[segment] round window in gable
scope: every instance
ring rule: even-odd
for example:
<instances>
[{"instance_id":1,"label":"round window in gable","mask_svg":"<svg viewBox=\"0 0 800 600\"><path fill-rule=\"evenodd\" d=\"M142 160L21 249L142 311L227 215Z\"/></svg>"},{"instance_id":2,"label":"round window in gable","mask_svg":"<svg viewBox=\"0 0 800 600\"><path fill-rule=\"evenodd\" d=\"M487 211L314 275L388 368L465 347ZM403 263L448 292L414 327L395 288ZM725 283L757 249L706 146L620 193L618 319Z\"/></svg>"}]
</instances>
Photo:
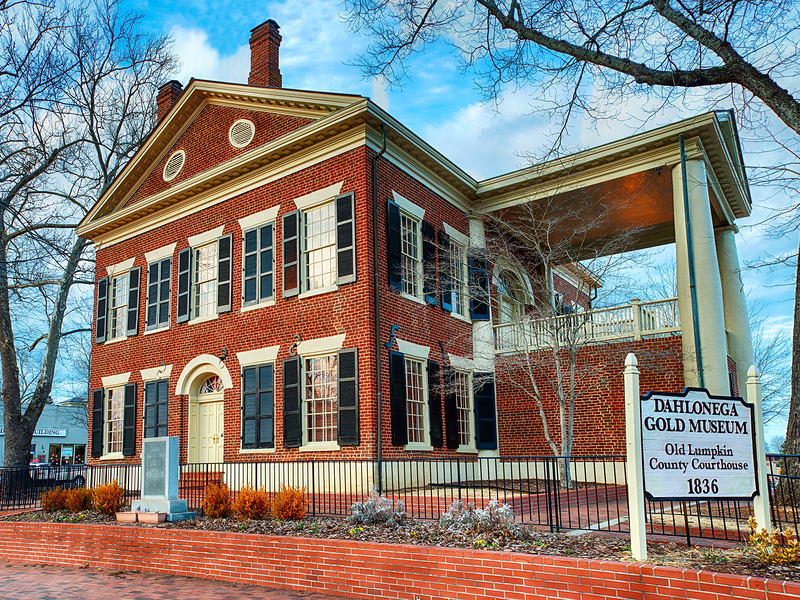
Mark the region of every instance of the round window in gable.
<instances>
[{"instance_id":1,"label":"round window in gable","mask_svg":"<svg viewBox=\"0 0 800 600\"><path fill-rule=\"evenodd\" d=\"M178 150L169 157L164 167L163 176L164 181L169 182L176 178L182 169L185 163L186 154L184 150Z\"/></svg>"},{"instance_id":2,"label":"round window in gable","mask_svg":"<svg viewBox=\"0 0 800 600\"><path fill-rule=\"evenodd\" d=\"M255 126L253 122L245 119L241 119L234 122L229 131L229 140L232 145L237 148L243 148L251 143L255 135Z\"/></svg>"}]
</instances>

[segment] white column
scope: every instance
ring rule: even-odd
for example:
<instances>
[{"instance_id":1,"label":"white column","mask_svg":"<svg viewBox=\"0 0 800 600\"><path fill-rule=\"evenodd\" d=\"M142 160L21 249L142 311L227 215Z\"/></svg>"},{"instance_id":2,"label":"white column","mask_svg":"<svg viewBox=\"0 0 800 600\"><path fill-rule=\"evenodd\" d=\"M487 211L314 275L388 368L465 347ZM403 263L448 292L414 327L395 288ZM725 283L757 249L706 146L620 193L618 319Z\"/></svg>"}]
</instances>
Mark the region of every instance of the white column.
<instances>
[{"instance_id":1,"label":"white column","mask_svg":"<svg viewBox=\"0 0 800 600\"><path fill-rule=\"evenodd\" d=\"M729 386L727 371L727 348L721 283L706 175L705 164L699 160L687 160L688 197L692 252L694 267L699 343L702 359L703 383L712 395L729 395ZM685 385L698 386L700 379L696 371L695 346L689 273L689 254L686 232L683 191L682 171L680 163L673 168L673 199L675 220L677 276L679 307L681 318Z\"/></svg>"},{"instance_id":2,"label":"white column","mask_svg":"<svg viewBox=\"0 0 800 600\"><path fill-rule=\"evenodd\" d=\"M644 561L647 557L646 536L644 508L645 500L643 486L643 461L640 392L638 361L633 353L629 353L625 360L624 379L626 426L627 477L628 487L629 521L631 537L631 553L634 560Z\"/></svg>"},{"instance_id":3,"label":"white column","mask_svg":"<svg viewBox=\"0 0 800 600\"><path fill-rule=\"evenodd\" d=\"M736 363L737 378L739 395L743 396L749 367L754 364L754 355L748 315L735 238L736 227L730 226L715 230L716 238L716 249L719 263L724 309L724 319L727 336L728 350L731 357Z\"/></svg>"},{"instance_id":4,"label":"white column","mask_svg":"<svg viewBox=\"0 0 800 600\"><path fill-rule=\"evenodd\" d=\"M495 372L495 348L491 309L491 302L489 302L489 321L473 321L473 351L474 367L476 372ZM480 218L471 218L469 222L470 248L486 248L484 221ZM496 431L497 450L479 450L479 456L499 456L500 448L499 432ZM495 421L497 424L497 395L495 395Z\"/></svg>"}]
</instances>

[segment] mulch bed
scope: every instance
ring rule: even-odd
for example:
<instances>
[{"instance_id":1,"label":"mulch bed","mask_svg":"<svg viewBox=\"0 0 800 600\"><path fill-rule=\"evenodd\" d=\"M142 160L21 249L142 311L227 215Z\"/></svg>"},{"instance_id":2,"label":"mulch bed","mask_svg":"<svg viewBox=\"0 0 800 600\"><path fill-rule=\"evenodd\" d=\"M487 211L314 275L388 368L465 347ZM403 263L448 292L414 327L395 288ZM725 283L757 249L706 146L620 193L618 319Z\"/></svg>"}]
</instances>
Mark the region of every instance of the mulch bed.
<instances>
[{"instance_id":1,"label":"mulch bed","mask_svg":"<svg viewBox=\"0 0 800 600\"><path fill-rule=\"evenodd\" d=\"M419 521L400 526L370 525L356 526L342 519L322 518L308 518L302 521L252 520L240 520L232 517L219 519L199 518L194 520L154 525L135 523L119 525L128 526L209 530L257 534L342 539L381 543L426 545L520 552L530 554L566 556L626 562L632 562L628 538L589 534L577 536L545 532L524 525L521 538L488 534L470 535L447 531L436 522ZM753 551L744 546L729 548L693 546L688 548L674 543L652 543L648 544L648 563L652 564L786 580L800 580L800 564L788 567L764 565L758 560ZM115 518L92 511L80 513L34 511L0 518L5 521L50 522L73 522L107 524L115 523Z\"/></svg>"}]
</instances>

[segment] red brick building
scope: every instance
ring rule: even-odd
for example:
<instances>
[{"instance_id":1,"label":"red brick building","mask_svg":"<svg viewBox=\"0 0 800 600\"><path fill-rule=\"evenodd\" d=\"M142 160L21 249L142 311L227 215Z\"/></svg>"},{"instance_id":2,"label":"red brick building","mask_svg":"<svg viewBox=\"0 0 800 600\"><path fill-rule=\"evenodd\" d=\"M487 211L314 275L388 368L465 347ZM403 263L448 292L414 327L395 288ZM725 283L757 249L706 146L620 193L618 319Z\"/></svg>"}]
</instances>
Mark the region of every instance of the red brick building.
<instances>
[{"instance_id":1,"label":"red brick building","mask_svg":"<svg viewBox=\"0 0 800 600\"><path fill-rule=\"evenodd\" d=\"M679 299L671 301L673 319L656 318L665 305L630 305L616 323L628 332L616 337L619 365L607 367L608 345L583 348L587 364L596 363L593 392L582 398L576 411L576 453L621 451L622 380L606 376L620 371L625 351L656 347L660 368L643 374L643 387L674 391L701 381L715 393L727 392L729 355L738 367L748 361L749 330L741 331L741 312L735 292L738 264L729 234L735 219L749 214L750 204L734 123L728 113L711 113L575 155L565 160L478 182L365 97L282 89L278 58L280 34L271 20L251 32L252 65L248 85L191 80L184 90L176 81L165 84L158 97L159 122L146 143L80 225L78 233L96 243L96 291L90 439L92 461L137 461L144 436L179 435L182 462L224 462L305 458L384 458L545 453L537 407L523 392L494 377L496 357L520 354L519 336L507 328L542 302L553 303L563 315L591 315L592 277L572 266L552 270L553 298L540 298L516 256L486 262L485 212L508 210L546 196L566 200L586 190L634 198L633 208L617 209L608 222L622 231L633 223L650 227L639 248L677 241L679 259L695 235L694 260L700 271L714 265L717 283L697 282L701 308L693 313L679 260ZM687 237L682 213L686 197L695 229ZM708 229L720 250L709 260ZM681 193L683 173L691 173L690 194ZM521 335L529 342L536 328L529 322ZM546 411L555 410L545 395Z\"/></svg>"}]
</instances>

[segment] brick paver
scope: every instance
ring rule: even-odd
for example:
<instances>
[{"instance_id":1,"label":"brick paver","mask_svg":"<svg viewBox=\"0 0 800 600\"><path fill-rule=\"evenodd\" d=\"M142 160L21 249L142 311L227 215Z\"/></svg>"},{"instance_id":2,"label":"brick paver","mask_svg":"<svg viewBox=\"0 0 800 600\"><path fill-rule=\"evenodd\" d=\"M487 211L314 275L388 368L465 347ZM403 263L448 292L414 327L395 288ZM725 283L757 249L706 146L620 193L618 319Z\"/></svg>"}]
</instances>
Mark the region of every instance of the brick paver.
<instances>
[{"instance_id":1,"label":"brick paver","mask_svg":"<svg viewBox=\"0 0 800 600\"><path fill-rule=\"evenodd\" d=\"M131 571L118 571L107 569L83 568L55 565L22 563L12 561L0 560L0 600L54 600L69 599L92 600L170 600L177 598L196 600L239 600L243 598L259 600L343 600L343 597L249 585Z\"/></svg>"}]
</instances>

